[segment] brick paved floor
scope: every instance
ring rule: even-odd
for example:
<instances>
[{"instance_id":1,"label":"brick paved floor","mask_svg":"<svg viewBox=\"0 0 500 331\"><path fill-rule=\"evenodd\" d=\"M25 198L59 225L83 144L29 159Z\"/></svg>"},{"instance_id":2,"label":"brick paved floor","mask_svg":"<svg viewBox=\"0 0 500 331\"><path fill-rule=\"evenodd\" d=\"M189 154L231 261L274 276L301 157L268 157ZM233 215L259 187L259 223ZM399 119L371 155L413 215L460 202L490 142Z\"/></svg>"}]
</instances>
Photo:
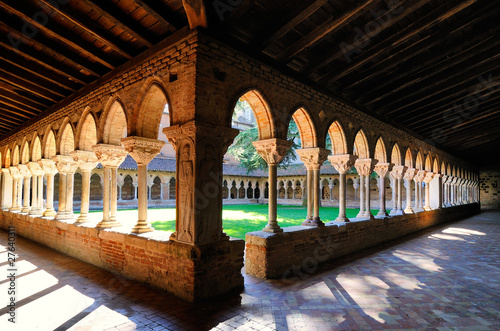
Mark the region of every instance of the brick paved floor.
<instances>
[{"instance_id":1,"label":"brick paved floor","mask_svg":"<svg viewBox=\"0 0 500 331\"><path fill-rule=\"evenodd\" d=\"M16 242L18 276L17 283L17 322L15 326L7 321L8 308L0 309L0 330L164 330L335 330L409 329L464 330L500 330L500 249L500 212L487 212L464 220L429 229L409 237L346 257L324 265L312 275L303 274L292 281L265 281L245 275L245 289L243 293L200 304L190 304L143 284L128 280L19 237ZM7 272L7 233L0 230L0 267L1 271L0 294L2 305L8 302L9 281L3 277Z\"/></svg>"}]
</instances>

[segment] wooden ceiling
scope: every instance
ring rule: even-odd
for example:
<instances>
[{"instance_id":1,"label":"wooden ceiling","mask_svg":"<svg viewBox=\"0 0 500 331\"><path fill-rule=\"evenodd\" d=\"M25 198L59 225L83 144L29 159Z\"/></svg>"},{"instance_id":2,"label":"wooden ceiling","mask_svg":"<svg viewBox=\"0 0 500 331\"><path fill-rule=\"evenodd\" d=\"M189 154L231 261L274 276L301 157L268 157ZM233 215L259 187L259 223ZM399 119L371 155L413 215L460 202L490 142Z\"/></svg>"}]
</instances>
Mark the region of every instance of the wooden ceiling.
<instances>
[{"instance_id":1,"label":"wooden ceiling","mask_svg":"<svg viewBox=\"0 0 500 331\"><path fill-rule=\"evenodd\" d=\"M489 0L356 0L205 0L210 35L307 83L356 104L358 108L373 116L409 132L477 166L500 163L500 70L499 3ZM189 23L182 0L0 0L0 135L5 135L91 82L131 59ZM190 0L191 5L202 0Z\"/></svg>"}]
</instances>

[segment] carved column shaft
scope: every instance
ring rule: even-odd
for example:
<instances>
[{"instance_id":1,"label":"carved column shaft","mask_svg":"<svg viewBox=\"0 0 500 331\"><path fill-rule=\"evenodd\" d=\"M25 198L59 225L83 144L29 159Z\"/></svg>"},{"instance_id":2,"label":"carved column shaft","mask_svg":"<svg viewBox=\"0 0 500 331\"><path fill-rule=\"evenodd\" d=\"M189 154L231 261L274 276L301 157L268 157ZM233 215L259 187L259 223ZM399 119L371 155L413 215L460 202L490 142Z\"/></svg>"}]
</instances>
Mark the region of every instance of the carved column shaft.
<instances>
[{"instance_id":1,"label":"carved column shaft","mask_svg":"<svg viewBox=\"0 0 500 331\"><path fill-rule=\"evenodd\" d=\"M347 154L342 155L337 155L329 156L328 158L333 167L339 172L339 215L335 221L348 222L350 221L346 216L346 173L351 169L355 162L358 156Z\"/></svg>"},{"instance_id":2,"label":"carved column shaft","mask_svg":"<svg viewBox=\"0 0 500 331\"><path fill-rule=\"evenodd\" d=\"M380 163L375 166L375 172L378 174L379 178L379 197L380 207L377 216L382 217L388 216L387 212L386 211L386 199L385 178L387 174L392 168L393 164L389 163Z\"/></svg>"},{"instance_id":3,"label":"carved column shaft","mask_svg":"<svg viewBox=\"0 0 500 331\"><path fill-rule=\"evenodd\" d=\"M414 211L412 207L411 190L411 183L413 178L415 177L416 169L412 168L408 168L405 173L404 176L404 181L405 179L407 185L406 188L406 207L404 211L405 214L410 214L414 213ZM417 190L417 184L414 189Z\"/></svg>"},{"instance_id":4,"label":"carved column shaft","mask_svg":"<svg viewBox=\"0 0 500 331\"><path fill-rule=\"evenodd\" d=\"M71 153L74 160L78 165L81 171L82 181L82 191L80 213L76 223L84 223L88 221L88 217L90 200L90 175L92 170L97 166L98 162L97 158L93 151L82 151L78 150Z\"/></svg>"},{"instance_id":5,"label":"carved column shaft","mask_svg":"<svg viewBox=\"0 0 500 331\"><path fill-rule=\"evenodd\" d=\"M369 158L364 159L357 159L354 165L357 171L360 176L360 210L357 217L366 218L373 218L370 209L370 176L373 171L375 165L377 164L378 160L373 160Z\"/></svg>"}]
</instances>

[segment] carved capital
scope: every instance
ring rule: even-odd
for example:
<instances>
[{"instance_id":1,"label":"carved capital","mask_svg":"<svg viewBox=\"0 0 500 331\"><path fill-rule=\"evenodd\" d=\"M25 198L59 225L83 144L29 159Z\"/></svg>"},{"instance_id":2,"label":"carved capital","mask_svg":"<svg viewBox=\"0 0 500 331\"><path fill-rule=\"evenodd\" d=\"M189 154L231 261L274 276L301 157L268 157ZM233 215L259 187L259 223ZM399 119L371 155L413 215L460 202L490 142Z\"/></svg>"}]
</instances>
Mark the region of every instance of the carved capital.
<instances>
[{"instance_id":1,"label":"carved capital","mask_svg":"<svg viewBox=\"0 0 500 331\"><path fill-rule=\"evenodd\" d=\"M360 176L370 176L373 171L375 166L378 162L378 160L375 160L370 158L367 158L363 159L357 159L354 164L354 166Z\"/></svg>"},{"instance_id":2,"label":"carved capital","mask_svg":"<svg viewBox=\"0 0 500 331\"><path fill-rule=\"evenodd\" d=\"M428 172L425 174L425 178L424 176L423 180L426 184L427 182L427 184L431 182L434 177L438 176L440 175L435 174L432 172Z\"/></svg>"},{"instance_id":3,"label":"carved capital","mask_svg":"<svg viewBox=\"0 0 500 331\"><path fill-rule=\"evenodd\" d=\"M271 139L261 140L253 142L253 144L260 155L269 165L275 165L280 163L286 155L287 151L291 146L293 142L285 140L273 138Z\"/></svg>"},{"instance_id":4,"label":"carved capital","mask_svg":"<svg viewBox=\"0 0 500 331\"><path fill-rule=\"evenodd\" d=\"M9 168L10 174L12 178L16 178L18 179L23 177L21 173L20 172L19 168L16 166L12 166L10 167Z\"/></svg>"},{"instance_id":5,"label":"carved capital","mask_svg":"<svg viewBox=\"0 0 500 331\"><path fill-rule=\"evenodd\" d=\"M394 165L393 163L379 163L375 166L374 170L378 175L381 178L385 178L388 172L391 171L391 170Z\"/></svg>"},{"instance_id":6,"label":"carved capital","mask_svg":"<svg viewBox=\"0 0 500 331\"><path fill-rule=\"evenodd\" d=\"M414 178L415 181L418 182L422 182L425 177L427 173L427 172L423 170L419 170L416 174Z\"/></svg>"},{"instance_id":7,"label":"carved capital","mask_svg":"<svg viewBox=\"0 0 500 331\"><path fill-rule=\"evenodd\" d=\"M300 149L296 151L299 156L301 160L305 165L308 170L318 170L326 160L331 152L332 151L322 148L309 148L305 149Z\"/></svg>"},{"instance_id":8,"label":"carved capital","mask_svg":"<svg viewBox=\"0 0 500 331\"><path fill-rule=\"evenodd\" d=\"M411 181L415 176L417 172L418 171L414 168L408 168L405 173L403 178L408 181Z\"/></svg>"},{"instance_id":9,"label":"carved capital","mask_svg":"<svg viewBox=\"0 0 500 331\"><path fill-rule=\"evenodd\" d=\"M138 165L146 165L160 152L162 147L166 144L164 141L154 139L132 136L134 137L128 137L121 139L122 145L125 149L132 157L136 161Z\"/></svg>"},{"instance_id":10,"label":"carved capital","mask_svg":"<svg viewBox=\"0 0 500 331\"><path fill-rule=\"evenodd\" d=\"M341 154L343 155L334 155L328 156L328 159L332 165L339 173L340 174L346 174L349 169L351 169L355 162L358 157L355 155L345 154Z\"/></svg>"},{"instance_id":11,"label":"carved capital","mask_svg":"<svg viewBox=\"0 0 500 331\"><path fill-rule=\"evenodd\" d=\"M91 172L97 165L99 163L97 158L94 152L92 151L84 151L78 150L70 153L70 154L73 158L73 159L81 170L83 172Z\"/></svg>"},{"instance_id":12,"label":"carved capital","mask_svg":"<svg viewBox=\"0 0 500 331\"><path fill-rule=\"evenodd\" d=\"M28 167L33 177L34 176L42 176L45 174L43 170L40 165L36 162L29 162L28 165Z\"/></svg>"},{"instance_id":13,"label":"carved capital","mask_svg":"<svg viewBox=\"0 0 500 331\"><path fill-rule=\"evenodd\" d=\"M118 167L122 164L126 157L127 153L124 147L115 145L103 144L99 144L91 146L97 158L101 164L105 167Z\"/></svg>"},{"instance_id":14,"label":"carved capital","mask_svg":"<svg viewBox=\"0 0 500 331\"><path fill-rule=\"evenodd\" d=\"M45 174L50 175L54 175L58 173L58 171L54 161L50 159L40 159L38 162L38 163L41 167L45 173Z\"/></svg>"},{"instance_id":15,"label":"carved capital","mask_svg":"<svg viewBox=\"0 0 500 331\"><path fill-rule=\"evenodd\" d=\"M60 173L65 174L69 174L73 173L77 170L78 166L78 164L74 161L72 157L68 155L57 155L52 158L55 162L55 164L59 172Z\"/></svg>"},{"instance_id":16,"label":"carved capital","mask_svg":"<svg viewBox=\"0 0 500 331\"><path fill-rule=\"evenodd\" d=\"M404 176L408 168L406 166L398 165L399 166L394 166L391 172L390 173L391 177L395 179L403 179Z\"/></svg>"},{"instance_id":17,"label":"carved capital","mask_svg":"<svg viewBox=\"0 0 500 331\"><path fill-rule=\"evenodd\" d=\"M31 178L31 173L27 165L23 164L21 164L17 166L19 170L20 174L22 178Z\"/></svg>"},{"instance_id":18,"label":"carved capital","mask_svg":"<svg viewBox=\"0 0 500 331\"><path fill-rule=\"evenodd\" d=\"M208 137L213 140L214 139L219 140L218 144L221 148L223 155L227 150L227 149L231 144L236 136L239 134L239 130L220 126L216 127L202 124L195 121L191 121L182 125L176 125L167 127L162 130L165 135L176 151L181 140L186 137L192 137L197 136L204 137Z\"/></svg>"}]
</instances>

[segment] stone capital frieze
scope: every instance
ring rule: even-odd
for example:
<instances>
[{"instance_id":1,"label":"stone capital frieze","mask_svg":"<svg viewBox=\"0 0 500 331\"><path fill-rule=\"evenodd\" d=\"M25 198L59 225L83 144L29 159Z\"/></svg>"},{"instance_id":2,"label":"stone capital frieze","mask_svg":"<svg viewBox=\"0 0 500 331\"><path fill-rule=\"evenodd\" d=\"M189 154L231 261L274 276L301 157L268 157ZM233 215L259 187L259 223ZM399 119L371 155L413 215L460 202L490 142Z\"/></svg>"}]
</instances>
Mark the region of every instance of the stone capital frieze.
<instances>
[{"instance_id":1,"label":"stone capital frieze","mask_svg":"<svg viewBox=\"0 0 500 331\"><path fill-rule=\"evenodd\" d=\"M55 164L59 172L59 173L66 174L70 174L75 173L78 167L78 164L74 161L72 156L66 155L57 155L52 158L55 162Z\"/></svg>"},{"instance_id":2,"label":"stone capital frieze","mask_svg":"<svg viewBox=\"0 0 500 331\"><path fill-rule=\"evenodd\" d=\"M424 182L428 184L429 183L431 182L436 175L432 172L427 172L425 175L425 177L423 179Z\"/></svg>"},{"instance_id":3,"label":"stone capital frieze","mask_svg":"<svg viewBox=\"0 0 500 331\"><path fill-rule=\"evenodd\" d=\"M427 173L425 170L418 170L418 171L415 175L414 180L417 182L422 182L425 177Z\"/></svg>"},{"instance_id":4,"label":"stone capital frieze","mask_svg":"<svg viewBox=\"0 0 500 331\"><path fill-rule=\"evenodd\" d=\"M45 173L42 168L39 164L38 162L29 162L28 165L28 167L33 177L34 176L43 176Z\"/></svg>"},{"instance_id":5,"label":"stone capital frieze","mask_svg":"<svg viewBox=\"0 0 500 331\"><path fill-rule=\"evenodd\" d=\"M305 149L300 149L296 151L299 156L301 160L305 165L308 170L318 170L327 159L331 152L332 151L322 148L309 148Z\"/></svg>"},{"instance_id":6,"label":"stone capital frieze","mask_svg":"<svg viewBox=\"0 0 500 331\"><path fill-rule=\"evenodd\" d=\"M375 166L378 162L379 161L374 159L368 158L364 158L366 159L357 159L354 164L354 166L360 176L367 176L371 175L373 171Z\"/></svg>"},{"instance_id":7,"label":"stone capital frieze","mask_svg":"<svg viewBox=\"0 0 500 331\"><path fill-rule=\"evenodd\" d=\"M120 166L123 162L128 154L124 147L116 145L102 144L99 144L92 146L92 150L93 150L97 158L103 167L107 167L116 168Z\"/></svg>"},{"instance_id":8,"label":"stone capital frieze","mask_svg":"<svg viewBox=\"0 0 500 331\"><path fill-rule=\"evenodd\" d=\"M41 167L45 173L45 174L50 175L54 175L58 173L58 170L55 164L55 161L51 159L40 159L38 162L38 163Z\"/></svg>"},{"instance_id":9,"label":"stone capital frieze","mask_svg":"<svg viewBox=\"0 0 500 331\"><path fill-rule=\"evenodd\" d=\"M121 144L137 163L139 165L147 165L160 152L162 147L166 144L164 141L154 139L132 136L134 137L128 137L121 139Z\"/></svg>"},{"instance_id":10,"label":"stone capital frieze","mask_svg":"<svg viewBox=\"0 0 500 331\"><path fill-rule=\"evenodd\" d=\"M286 155L288 150L291 146L292 142L290 141L274 138L271 139L261 140L253 142L253 144L257 151L266 162L270 165L276 165L280 163Z\"/></svg>"},{"instance_id":11,"label":"stone capital frieze","mask_svg":"<svg viewBox=\"0 0 500 331\"><path fill-rule=\"evenodd\" d=\"M11 177L19 179L20 178L22 178L22 174L20 172L19 168L16 166L10 166L9 169Z\"/></svg>"},{"instance_id":12,"label":"stone capital frieze","mask_svg":"<svg viewBox=\"0 0 500 331\"><path fill-rule=\"evenodd\" d=\"M381 178L385 178L388 172L391 171L391 170L394 165L393 163L379 163L375 166L374 170L378 175Z\"/></svg>"},{"instance_id":13,"label":"stone capital frieze","mask_svg":"<svg viewBox=\"0 0 500 331\"><path fill-rule=\"evenodd\" d=\"M90 172L96 167L99 162L94 152L92 151L87 151L77 150L70 153L73 159L81 170L83 172Z\"/></svg>"},{"instance_id":14,"label":"stone capital frieze","mask_svg":"<svg viewBox=\"0 0 500 331\"><path fill-rule=\"evenodd\" d=\"M405 166L401 165L397 165L396 167L395 165L390 173L391 177L395 179L403 179L404 176L408 168Z\"/></svg>"},{"instance_id":15,"label":"stone capital frieze","mask_svg":"<svg viewBox=\"0 0 500 331\"><path fill-rule=\"evenodd\" d=\"M10 168L2 168L1 171L4 175L12 176L11 175Z\"/></svg>"},{"instance_id":16,"label":"stone capital frieze","mask_svg":"<svg viewBox=\"0 0 500 331\"><path fill-rule=\"evenodd\" d=\"M19 170L21 177L26 178L31 178L31 173L27 165L23 164L21 164L17 166Z\"/></svg>"},{"instance_id":17,"label":"stone capital frieze","mask_svg":"<svg viewBox=\"0 0 500 331\"><path fill-rule=\"evenodd\" d=\"M340 174L345 174L351 169L355 162L358 157L356 155L344 154L340 154L338 155L334 155L328 156L328 159L332 165L339 173Z\"/></svg>"},{"instance_id":18,"label":"stone capital frieze","mask_svg":"<svg viewBox=\"0 0 500 331\"><path fill-rule=\"evenodd\" d=\"M405 173L403 177L405 180L410 181L415 178L415 177L417 173L417 169L413 168L408 168Z\"/></svg>"}]
</instances>

